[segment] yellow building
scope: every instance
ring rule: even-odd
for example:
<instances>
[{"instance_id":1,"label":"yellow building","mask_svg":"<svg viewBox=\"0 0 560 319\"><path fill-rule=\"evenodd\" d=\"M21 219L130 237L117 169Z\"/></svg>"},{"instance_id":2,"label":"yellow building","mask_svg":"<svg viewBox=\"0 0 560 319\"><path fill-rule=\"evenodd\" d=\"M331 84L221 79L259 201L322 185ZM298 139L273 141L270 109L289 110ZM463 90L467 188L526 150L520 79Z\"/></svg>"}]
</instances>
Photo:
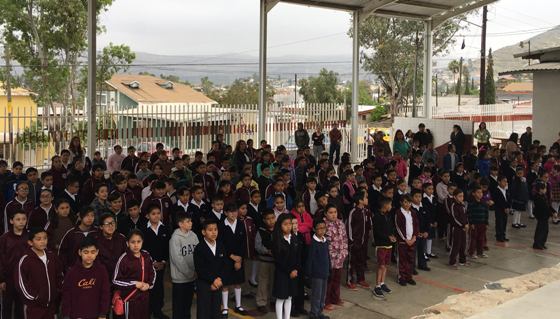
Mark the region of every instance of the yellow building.
<instances>
[{"instance_id":1,"label":"yellow building","mask_svg":"<svg viewBox=\"0 0 560 319\"><path fill-rule=\"evenodd\" d=\"M16 133L23 132L23 130L37 120L37 105L32 97L33 93L27 89L16 87L11 89L12 99L12 109L13 127L12 132ZM0 82L0 140L9 132L8 109L8 101L6 91L3 83Z\"/></svg>"}]
</instances>

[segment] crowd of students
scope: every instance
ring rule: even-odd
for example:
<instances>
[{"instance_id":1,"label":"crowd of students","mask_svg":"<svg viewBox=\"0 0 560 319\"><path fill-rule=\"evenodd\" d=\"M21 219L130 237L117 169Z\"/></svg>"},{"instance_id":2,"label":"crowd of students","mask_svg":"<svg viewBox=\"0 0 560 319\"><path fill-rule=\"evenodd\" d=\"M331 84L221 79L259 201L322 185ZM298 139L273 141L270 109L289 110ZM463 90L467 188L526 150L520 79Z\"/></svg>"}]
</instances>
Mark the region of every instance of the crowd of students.
<instances>
[{"instance_id":1,"label":"crowd of students","mask_svg":"<svg viewBox=\"0 0 560 319\"><path fill-rule=\"evenodd\" d=\"M125 154L118 144L105 163L98 152L91 160L85 156L79 138L73 138L69 147L52 158L52 169L40 173L33 166L23 171L23 164L0 161L1 218L0 257L1 318L27 318L50 319L59 313L65 318L169 318L163 313L165 272L170 270L173 318L190 318L193 297L196 292L196 318L228 318L231 292L234 298L233 311L245 316L242 291L256 286L255 300L259 314L275 311L277 318L290 318L305 314L312 318L329 318L323 313L343 304L340 294L341 285L351 290L369 289L377 299L391 293L386 276L388 266L397 261L398 285L416 285L413 277L418 270L430 271L428 260L439 257L431 250L436 238L445 239L450 267L468 266L468 259L486 258L489 211L494 210L496 241L507 242L508 214L513 214L512 229L524 228L521 215L537 219L533 248L546 249L549 219L556 216L560 202L560 165L558 161L560 144L556 143L548 150L536 141L519 149L515 134L504 148L491 147L488 143L472 147L464 156L457 156L456 143L451 143L439 169L431 134L422 124L419 131L408 140L400 130L395 133L394 154L382 138L371 144L371 155L359 165L351 166L349 154L343 154L337 167L333 166L333 154L315 149L318 158L312 155L309 146L303 145L292 158L281 144L273 153L266 141L261 141L259 150L253 147L253 141L238 141L234 148L225 144L220 134L208 153L196 152L193 159L176 148L169 155L159 143L155 153L137 153L133 146ZM377 261L377 273L371 285L365 275L369 259ZM307 296L311 306L309 310L303 309ZM373 243L376 256L368 254ZM336 136L336 125L329 135Z\"/></svg>"}]
</instances>

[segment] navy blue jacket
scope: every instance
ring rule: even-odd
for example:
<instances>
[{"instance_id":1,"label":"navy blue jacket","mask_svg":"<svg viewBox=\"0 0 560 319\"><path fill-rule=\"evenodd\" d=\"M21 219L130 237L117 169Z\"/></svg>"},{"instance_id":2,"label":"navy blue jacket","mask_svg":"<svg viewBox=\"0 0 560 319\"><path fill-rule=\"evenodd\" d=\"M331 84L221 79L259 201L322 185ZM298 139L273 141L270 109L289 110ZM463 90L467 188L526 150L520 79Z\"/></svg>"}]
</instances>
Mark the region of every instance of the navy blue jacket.
<instances>
[{"instance_id":1,"label":"navy blue jacket","mask_svg":"<svg viewBox=\"0 0 560 319\"><path fill-rule=\"evenodd\" d=\"M330 268L331 268L329 251L328 247L329 243L327 241L323 242L318 241L313 237L308 256L306 268L306 272L308 276L314 279L328 279L330 272Z\"/></svg>"}]
</instances>

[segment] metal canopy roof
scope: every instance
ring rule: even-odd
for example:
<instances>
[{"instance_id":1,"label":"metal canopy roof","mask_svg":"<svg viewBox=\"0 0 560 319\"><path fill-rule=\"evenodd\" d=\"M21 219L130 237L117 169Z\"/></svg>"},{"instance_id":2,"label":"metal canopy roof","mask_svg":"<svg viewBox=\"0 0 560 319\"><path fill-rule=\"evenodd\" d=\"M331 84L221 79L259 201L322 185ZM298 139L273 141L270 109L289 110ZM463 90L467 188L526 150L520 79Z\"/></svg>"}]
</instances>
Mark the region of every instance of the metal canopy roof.
<instances>
[{"instance_id":1,"label":"metal canopy roof","mask_svg":"<svg viewBox=\"0 0 560 319\"><path fill-rule=\"evenodd\" d=\"M272 2L283 2L317 7L321 7L341 10L354 11L359 10L362 17L366 17L370 15L374 15L392 17L400 17L409 19L426 20L432 20L435 27L448 19L453 17L492 3L499 0L280 0Z\"/></svg>"}]
</instances>

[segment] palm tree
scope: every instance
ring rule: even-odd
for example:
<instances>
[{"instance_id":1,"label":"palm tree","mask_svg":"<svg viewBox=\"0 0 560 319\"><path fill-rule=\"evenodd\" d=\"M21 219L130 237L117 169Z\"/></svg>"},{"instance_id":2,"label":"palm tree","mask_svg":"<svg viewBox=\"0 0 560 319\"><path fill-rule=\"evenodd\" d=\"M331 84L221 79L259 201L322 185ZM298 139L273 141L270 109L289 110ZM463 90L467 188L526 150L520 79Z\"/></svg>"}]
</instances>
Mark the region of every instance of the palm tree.
<instances>
[{"instance_id":1,"label":"palm tree","mask_svg":"<svg viewBox=\"0 0 560 319\"><path fill-rule=\"evenodd\" d=\"M460 62L457 60L453 60L448 64L448 68L453 74L454 80L453 78L453 83L457 83L456 78L456 74L458 74L460 70Z\"/></svg>"}]
</instances>

